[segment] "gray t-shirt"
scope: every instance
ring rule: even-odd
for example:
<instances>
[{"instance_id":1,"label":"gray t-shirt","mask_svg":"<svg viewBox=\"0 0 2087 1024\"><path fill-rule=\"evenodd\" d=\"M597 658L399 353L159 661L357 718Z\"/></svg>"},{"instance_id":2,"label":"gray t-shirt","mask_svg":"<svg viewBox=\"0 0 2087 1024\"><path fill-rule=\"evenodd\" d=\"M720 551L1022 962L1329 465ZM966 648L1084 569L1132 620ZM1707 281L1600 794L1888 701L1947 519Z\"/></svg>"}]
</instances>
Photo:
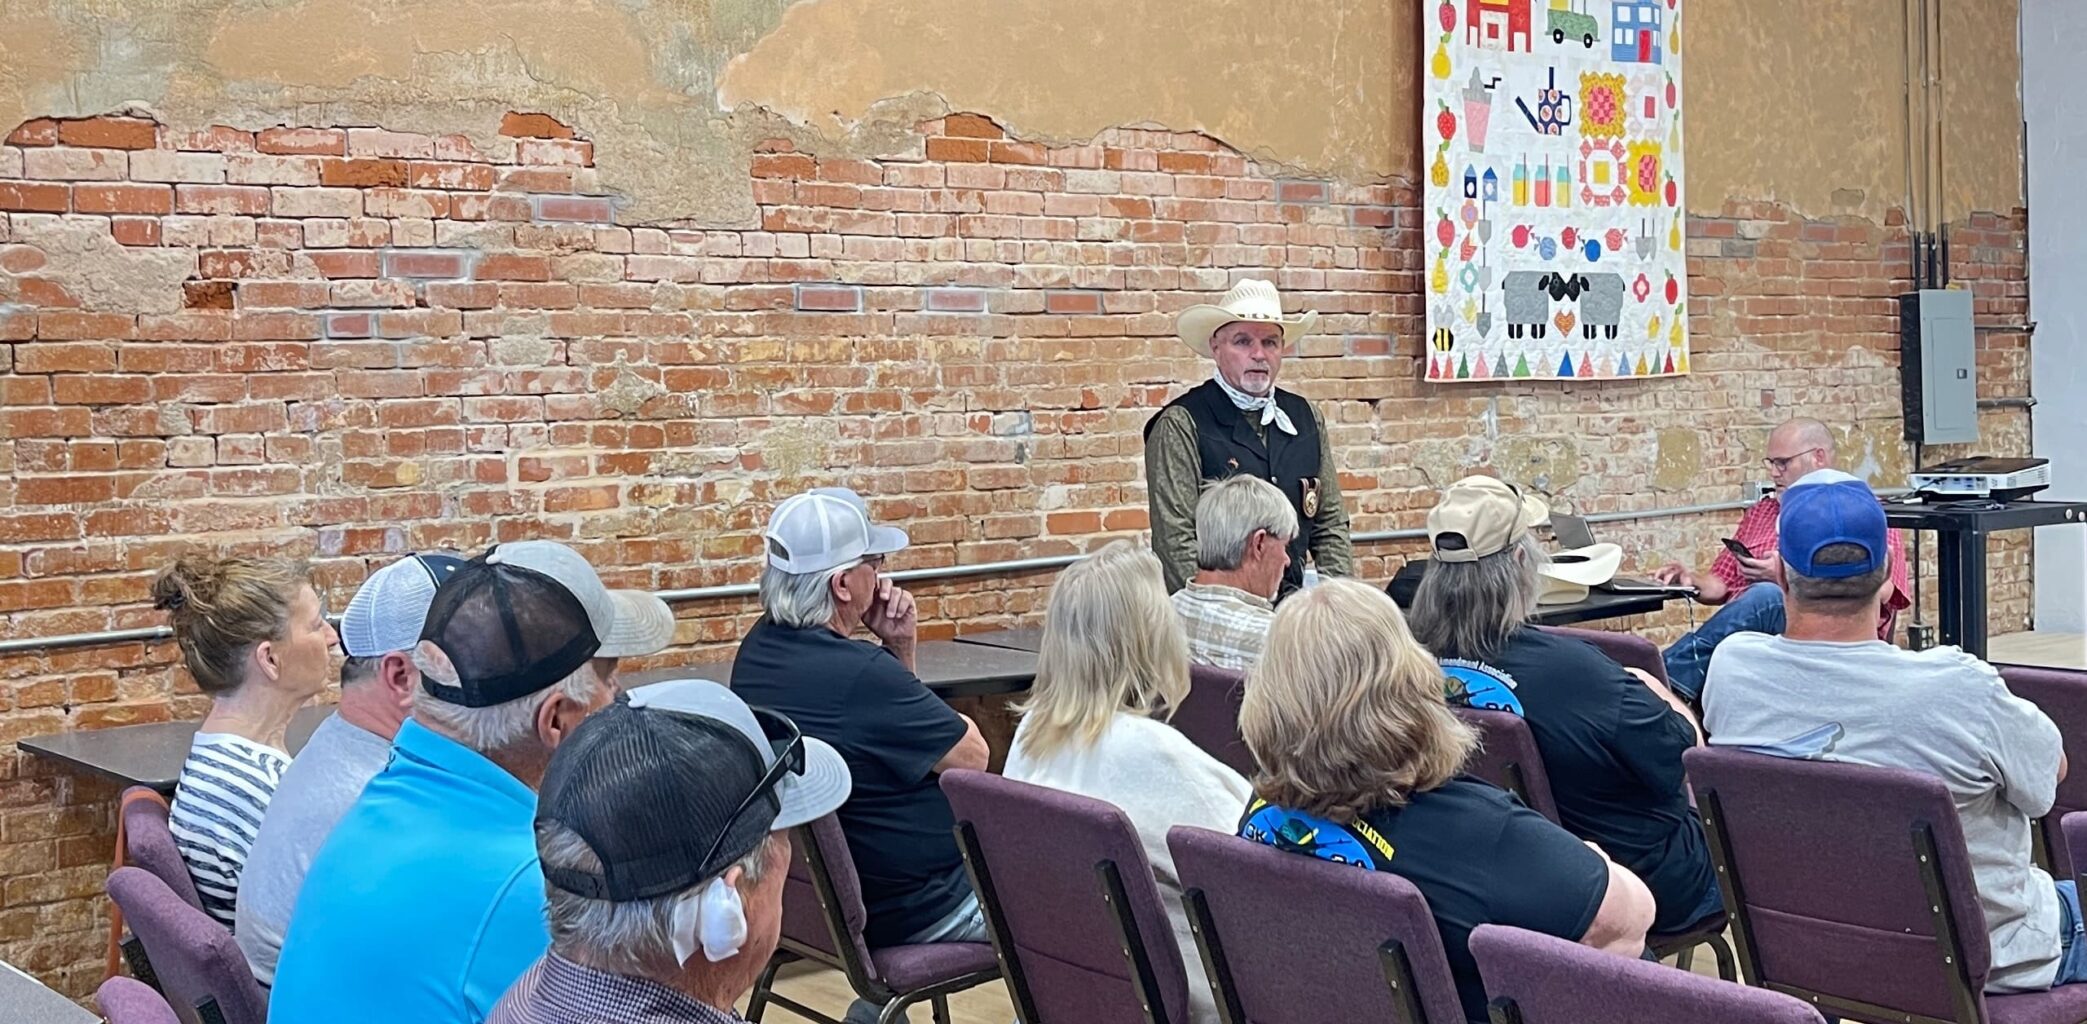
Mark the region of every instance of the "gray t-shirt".
<instances>
[{"instance_id":1,"label":"gray t-shirt","mask_svg":"<svg viewBox=\"0 0 2087 1024\"><path fill-rule=\"evenodd\" d=\"M347 722L336 713L323 721L283 775L247 857L237 900L234 936L258 982L271 985L291 914L311 861L334 827L356 800L367 782L385 767L391 752L391 741Z\"/></svg>"},{"instance_id":2,"label":"gray t-shirt","mask_svg":"<svg viewBox=\"0 0 2087 1024\"><path fill-rule=\"evenodd\" d=\"M1916 770L1936 775L1946 783L1957 807L1991 941L1990 992L2039 991L2051 987L2060 958L2060 910L2051 878L2031 862L2031 820L2051 811L2063 747L2058 729L2035 705L2010 693L1993 667L1951 646L1913 653L1880 641L1853 643L1806 642L1742 631L1721 643L1712 658L1703 694L1703 726L1717 746L1776 746L1836 723L1844 732L1818 756L1825 760Z\"/></svg>"}]
</instances>

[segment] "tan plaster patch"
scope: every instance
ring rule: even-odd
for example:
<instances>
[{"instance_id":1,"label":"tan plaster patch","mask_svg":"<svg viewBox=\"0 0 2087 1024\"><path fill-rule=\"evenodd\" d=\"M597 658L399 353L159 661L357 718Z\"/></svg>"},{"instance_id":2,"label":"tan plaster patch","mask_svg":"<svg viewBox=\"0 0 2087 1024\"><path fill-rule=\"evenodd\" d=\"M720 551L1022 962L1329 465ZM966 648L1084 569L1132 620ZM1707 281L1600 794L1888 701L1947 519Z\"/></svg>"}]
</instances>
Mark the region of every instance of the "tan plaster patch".
<instances>
[{"instance_id":1,"label":"tan plaster patch","mask_svg":"<svg viewBox=\"0 0 2087 1024\"><path fill-rule=\"evenodd\" d=\"M1687 490L1696 485L1702 472L1703 448L1701 432L1688 426L1661 429L1657 435L1657 447L1651 481L1655 489L1667 491Z\"/></svg>"}]
</instances>

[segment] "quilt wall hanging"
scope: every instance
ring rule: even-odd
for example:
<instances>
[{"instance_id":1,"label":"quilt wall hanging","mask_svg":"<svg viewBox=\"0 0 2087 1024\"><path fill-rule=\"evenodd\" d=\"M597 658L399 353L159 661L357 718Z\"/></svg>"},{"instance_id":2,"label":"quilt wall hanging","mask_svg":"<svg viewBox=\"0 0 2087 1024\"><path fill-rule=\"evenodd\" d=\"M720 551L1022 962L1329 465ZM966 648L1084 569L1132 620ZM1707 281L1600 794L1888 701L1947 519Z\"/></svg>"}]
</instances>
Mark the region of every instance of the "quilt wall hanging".
<instances>
[{"instance_id":1,"label":"quilt wall hanging","mask_svg":"<svg viewBox=\"0 0 2087 1024\"><path fill-rule=\"evenodd\" d=\"M1446 382L1509 379L1613 379L1688 373L1680 24L1689 0L1423 0L1423 53L1431 53L1423 79L1422 157L1428 173L1423 207L1427 325L1427 379Z\"/></svg>"}]
</instances>

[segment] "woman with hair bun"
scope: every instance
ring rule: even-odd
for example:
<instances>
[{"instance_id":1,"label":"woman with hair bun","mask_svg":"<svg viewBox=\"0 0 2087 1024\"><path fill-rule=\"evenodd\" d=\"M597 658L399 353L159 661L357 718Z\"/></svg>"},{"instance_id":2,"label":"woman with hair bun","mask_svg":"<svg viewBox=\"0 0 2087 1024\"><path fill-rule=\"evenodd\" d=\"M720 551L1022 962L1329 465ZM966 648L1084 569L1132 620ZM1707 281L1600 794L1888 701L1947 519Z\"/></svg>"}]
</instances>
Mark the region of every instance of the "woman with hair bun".
<instances>
[{"instance_id":1,"label":"woman with hair bun","mask_svg":"<svg viewBox=\"0 0 2087 1024\"><path fill-rule=\"evenodd\" d=\"M228 928L233 926L239 878L265 809L290 759L286 734L294 714L327 684L336 637L303 561L263 557L184 557L162 571L151 584L154 607L167 611L184 664L200 690L213 699L178 779L169 825L207 911Z\"/></svg>"}]
</instances>

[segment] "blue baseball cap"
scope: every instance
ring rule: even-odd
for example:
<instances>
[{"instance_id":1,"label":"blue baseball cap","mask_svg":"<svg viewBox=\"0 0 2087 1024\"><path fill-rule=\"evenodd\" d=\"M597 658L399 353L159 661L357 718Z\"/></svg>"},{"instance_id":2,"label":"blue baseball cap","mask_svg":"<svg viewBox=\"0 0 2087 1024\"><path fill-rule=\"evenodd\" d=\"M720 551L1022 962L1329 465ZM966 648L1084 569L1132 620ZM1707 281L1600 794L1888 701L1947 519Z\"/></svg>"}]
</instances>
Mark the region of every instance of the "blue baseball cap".
<instances>
[{"instance_id":1,"label":"blue baseball cap","mask_svg":"<svg viewBox=\"0 0 2087 1024\"><path fill-rule=\"evenodd\" d=\"M1816 579L1843 579L1869 574L1888 563L1887 520L1879 500L1866 482L1843 472L1821 469L1798 480L1782 496L1779 523L1779 552L1786 567L1796 575ZM1821 551L1839 543L1863 548L1868 557L1856 561L1821 565L1815 561Z\"/></svg>"}]
</instances>

